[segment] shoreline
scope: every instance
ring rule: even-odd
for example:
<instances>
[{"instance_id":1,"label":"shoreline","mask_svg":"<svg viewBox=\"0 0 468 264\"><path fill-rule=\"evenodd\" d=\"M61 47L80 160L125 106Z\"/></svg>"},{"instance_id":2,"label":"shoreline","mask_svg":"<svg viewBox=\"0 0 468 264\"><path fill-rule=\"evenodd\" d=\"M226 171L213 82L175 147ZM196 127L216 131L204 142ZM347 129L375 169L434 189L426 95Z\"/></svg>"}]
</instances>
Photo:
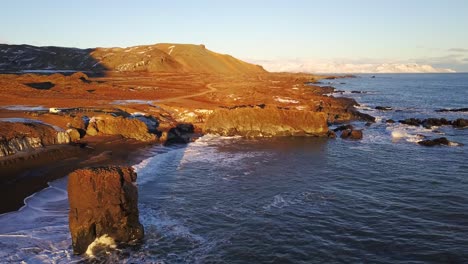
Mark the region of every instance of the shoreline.
<instances>
[{"instance_id":1,"label":"shoreline","mask_svg":"<svg viewBox=\"0 0 468 264\"><path fill-rule=\"evenodd\" d=\"M119 136L100 136L87 140L89 148L81 148L77 146L65 145L55 145L8 157L2 158L2 162L9 160L13 163L5 165L0 165L0 198L3 202L0 205L0 214L16 211L25 205L23 200L48 186L48 182L62 178L66 176L74 170L91 166L104 165L108 165L133 166L148 157L144 150L152 147L156 145L122 138Z\"/></svg>"},{"instance_id":2,"label":"shoreline","mask_svg":"<svg viewBox=\"0 0 468 264\"><path fill-rule=\"evenodd\" d=\"M321 76L306 74L269 73L245 76L224 76L188 74L159 74L136 76L132 74L89 79L82 72L66 77L56 74L47 76L41 75L0 75L0 88L9 98L0 99L0 119L17 118L33 119L65 130L70 127L85 133L76 143L87 143L89 148L67 145L54 145L0 158L0 197L4 202L0 204L0 213L17 210L23 206L25 198L46 187L48 182L62 177L79 168L101 165L133 165L146 158L143 149L168 140L181 143L188 142L191 133L203 133L209 117L211 117L210 132L229 135L239 127L244 136L260 135L273 136L302 135L327 135L328 127L327 122L346 122L354 118L362 118L362 114L353 108L353 100L325 96L327 89L309 84L322 79L329 80L355 76ZM146 131L134 127L134 123L126 122L126 118L142 114L151 118L143 121L157 120L158 125ZM95 130L89 135L82 120L83 116L113 119L101 125L101 132ZM31 81L51 82L57 85L50 90L37 90L23 85ZM49 108L75 109L82 107L87 111L65 111L58 114L49 112ZM15 131L5 131L1 136L11 138ZM233 117L244 117L238 123L230 123ZM41 107L41 111L35 111L29 107ZM116 100L126 102L116 105ZM105 113L99 109L111 109ZM108 133L115 136L101 136ZM160 89L158 85L163 85L165 89ZM10 106L20 106L16 110ZM126 139L122 136L136 139ZM145 142L136 140L150 140Z\"/></svg>"}]
</instances>

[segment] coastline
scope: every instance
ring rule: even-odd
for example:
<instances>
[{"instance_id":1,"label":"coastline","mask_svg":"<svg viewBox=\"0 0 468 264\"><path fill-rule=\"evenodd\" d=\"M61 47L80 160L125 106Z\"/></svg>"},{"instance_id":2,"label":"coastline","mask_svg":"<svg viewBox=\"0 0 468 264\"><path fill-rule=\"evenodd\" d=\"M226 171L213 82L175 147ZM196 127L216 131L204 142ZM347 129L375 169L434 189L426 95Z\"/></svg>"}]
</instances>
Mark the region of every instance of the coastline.
<instances>
[{"instance_id":1,"label":"coastline","mask_svg":"<svg viewBox=\"0 0 468 264\"><path fill-rule=\"evenodd\" d=\"M92 166L114 165L125 166L131 166L136 164L148 157L145 154L145 150L153 145L143 142L139 142L135 140L124 139L119 136L101 136L87 140L89 148L80 148L79 146L61 145L55 145L25 153L20 153L10 157L2 158L2 162L10 161L13 163L0 165L0 198L2 202L0 205L0 214L18 210L24 205L24 199L48 186L48 182L65 177L71 172L77 169Z\"/></svg>"},{"instance_id":2,"label":"coastline","mask_svg":"<svg viewBox=\"0 0 468 264\"><path fill-rule=\"evenodd\" d=\"M183 74L143 74L138 77L134 74L110 75L106 77L89 78L81 72L68 76L54 75L0 75L1 92L9 96L0 101L0 120L10 119L35 120L64 131L70 127L83 131L86 135L81 139L70 141L72 145L52 145L0 158L0 198L4 201L0 206L0 213L16 210L22 207L25 198L47 186L47 182L63 177L74 170L90 166L115 165L133 165L145 159L145 147L164 143L168 138L176 143L188 143L192 133L204 134L209 117L220 113L210 120L209 130L219 134L230 134L240 126L245 130L239 135L272 136L291 136L298 135L327 136L327 122L345 122L354 118L362 118L361 114L354 108L354 100L326 96L333 88L314 85L320 80L331 80L341 78L351 78L355 76L320 76L308 74L270 73L247 76ZM100 128L108 130L89 135L85 125L81 119L88 116L108 119ZM141 127L136 129L126 120L142 114L152 120L157 120L158 125L144 132ZM32 81L41 83L50 82L56 84L52 90L36 90L24 84ZM54 106L72 110L57 114L49 112ZM241 111L243 119L237 124L226 125L235 117L239 117ZM14 131L5 131L1 136L11 137ZM162 82L167 89L160 89L154 86ZM273 112L278 118L268 118ZM80 149L82 142L88 145ZM263 130L269 126L269 131Z\"/></svg>"}]
</instances>

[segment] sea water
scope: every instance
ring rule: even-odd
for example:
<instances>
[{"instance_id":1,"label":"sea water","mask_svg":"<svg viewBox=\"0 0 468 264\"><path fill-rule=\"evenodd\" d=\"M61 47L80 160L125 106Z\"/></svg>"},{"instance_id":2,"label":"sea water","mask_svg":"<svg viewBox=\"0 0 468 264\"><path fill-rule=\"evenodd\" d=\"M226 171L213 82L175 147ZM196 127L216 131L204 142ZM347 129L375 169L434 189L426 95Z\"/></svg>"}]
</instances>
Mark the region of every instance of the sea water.
<instances>
[{"instance_id":1,"label":"sea water","mask_svg":"<svg viewBox=\"0 0 468 264\"><path fill-rule=\"evenodd\" d=\"M398 124L386 124L385 119L444 117L448 119L468 118L468 113L434 112L441 108L457 108L468 107L468 74L409 74L399 75L381 74L372 79L370 75L361 75L354 79L331 80L332 85L360 103L362 111L377 117L377 122L369 127L357 121L354 126L364 129L364 139L359 141L313 138L286 138L247 140L240 138L226 138L207 135L191 144L169 148L157 146L150 150L151 157L134 166L138 175L140 219L145 228L145 238L142 244L128 248L112 250L100 257L99 261L131 263L423 263L466 263L468 259L468 129L456 129L447 126L428 129ZM82 262L83 257L73 256L68 228L66 185L67 178L50 183L49 187L26 199L26 205L20 211L0 215L0 262L55 263ZM424 136L433 138L442 136L465 145L426 147L416 144ZM391 106L392 111L377 111L374 106ZM367 93L350 93L357 90Z\"/></svg>"}]
</instances>

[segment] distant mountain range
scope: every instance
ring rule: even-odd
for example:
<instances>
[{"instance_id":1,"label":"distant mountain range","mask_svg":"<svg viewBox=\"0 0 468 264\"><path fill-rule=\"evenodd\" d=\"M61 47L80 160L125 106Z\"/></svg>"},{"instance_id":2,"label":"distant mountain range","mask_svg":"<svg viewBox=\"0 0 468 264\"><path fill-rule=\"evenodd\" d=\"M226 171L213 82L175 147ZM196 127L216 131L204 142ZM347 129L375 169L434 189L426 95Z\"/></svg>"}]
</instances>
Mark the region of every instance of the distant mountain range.
<instances>
[{"instance_id":1,"label":"distant mountain range","mask_svg":"<svg viewBox=\"0 0 468 264\"><path fill-rule=\"evenodd\" d=\"M430 65L413 63L341 63L317 61L311 61L299 59L294 60L251 60L250 62L261 64L266 70L276 72L299 72L322 73L452 73L456 71L451 69L441 68L436 68Z\"/></svg>"},{"instance_id":2,"label":"distant mountain range","mask_svg":"<svg viewBox=\"0 0 468 264\"><path fill-rule=\"evenodd\" d=\"M102 73L110 71L125 72L193 72L217 74L249 74L266 72L261 66L248 63L237 59L229 55L220 54L206 49L204 45L180 44L161 44L138 46L123 48L99 48L85 49L58 47L39 47L28 45L14 45L0 44L0 73L27 72L83 71L90 73Z\"/></svg>"}]
</instances>

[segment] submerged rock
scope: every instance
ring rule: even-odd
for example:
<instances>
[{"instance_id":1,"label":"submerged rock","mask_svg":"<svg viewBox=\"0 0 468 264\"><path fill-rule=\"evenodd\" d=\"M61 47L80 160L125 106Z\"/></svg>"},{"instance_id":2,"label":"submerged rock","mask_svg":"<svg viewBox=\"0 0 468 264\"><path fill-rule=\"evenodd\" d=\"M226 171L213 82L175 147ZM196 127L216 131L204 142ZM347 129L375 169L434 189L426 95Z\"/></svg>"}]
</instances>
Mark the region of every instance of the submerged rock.
<instances>
[{"instance_id":1,"label":"submerged rock","mask_svg":"<svg viewBox=\"0 0 468 264\"><path fill-rule=\"evenodd\" d=\"M451 142L446 138L444 137L440 137L442 138L439 138L428 140L419 141L418 144L425 146L429 146L444 145L450 145Z\"/></svg>"},{"instance_id":2,"label":"submerged rock","mask_svg":"<svg viewBox=\"0 0 468 264\"><path fill-rule=\"evenodd\" d=\"M363 134L362 130L356 130L346 129L348 130L344 130L341 134L341 138L344 139L348 139L359 140L363 138Z\"/></svg>"},{"instance_id":3,"label":"submerged rock","mask_svg":"<svg viewBox=\"0 0 468 264\"><path fill-rule=\"evenodd\" d=\"M424 120L423 120L421 124L426 128L430 129L431 128L434 126L450 125L452 123L444 118L429 118Z\"/></svg>"},{"instance_id":4,"label":"submerged rock","mask_svg":"<svg viewBox=\"0 0 468 264\"><path fill-rule=\"evenodd\" d=\"M420 126L422 123L423 122L419 119L413 118L409 118L407 119L398 121L400 122L400 123L412 126Z\"/></svg>"},{"instance_id":5,"label":"submerged rock","mask_svg":"<svg viewBox=\"0 0 468 264\"><path fill-rule=\"evenodd\" d=\"M353 128L353 126L349 124L345 125L342 125L334 129L333 131L336 132L347 130L350 129L348 130L352 130Z\"/></svg>"},{"instance_id":6,"label":"submerged rock","mask_svg":"<svg viewBox=\"0 0 468 264\"><path fill-rule=\"evenodd\" d=\"M438 112L468 112L468 108L458 108L454 109L440 109L434 111Z\"/></svg>"},{"instance_id":7,"label":"submerged rock","mask_svg":"<svg viewBox=\"0 0 468 264\"><path fill-rule=\"evenodd\" d=\"M459 128L463 128L468 126L468 119L464 119L460 118L461 119L457 119L452 122L452 126Z\"/></svg>"},{"instance_id":8,"label":"submerged rock","mask_svg":"<svg viewBox=\"0 0 468 264\"><path fill-rule=\"evenodd\" d=\"M138 199L138 192L135 183L137 175L131 167L98 167L77 170L69 175L68 186L68 194L70 206L69 217L69 224L72 240L73 252L76 254L82 254L86 252L90 244L101 237L107 236L119 244L142 239L144 235L143 227L139 222Z\"/></svg>"},{"instance_id":9,"label":"submerged rock","mask_svg":"<svg viewBox=\"0 0 468 264\"><path fill-rule=\"evenodd\" d=\"M387 111L393 110L392 107L388 106L376 106L375 108L376 110Z\"/></svg>"}]
</instances>

